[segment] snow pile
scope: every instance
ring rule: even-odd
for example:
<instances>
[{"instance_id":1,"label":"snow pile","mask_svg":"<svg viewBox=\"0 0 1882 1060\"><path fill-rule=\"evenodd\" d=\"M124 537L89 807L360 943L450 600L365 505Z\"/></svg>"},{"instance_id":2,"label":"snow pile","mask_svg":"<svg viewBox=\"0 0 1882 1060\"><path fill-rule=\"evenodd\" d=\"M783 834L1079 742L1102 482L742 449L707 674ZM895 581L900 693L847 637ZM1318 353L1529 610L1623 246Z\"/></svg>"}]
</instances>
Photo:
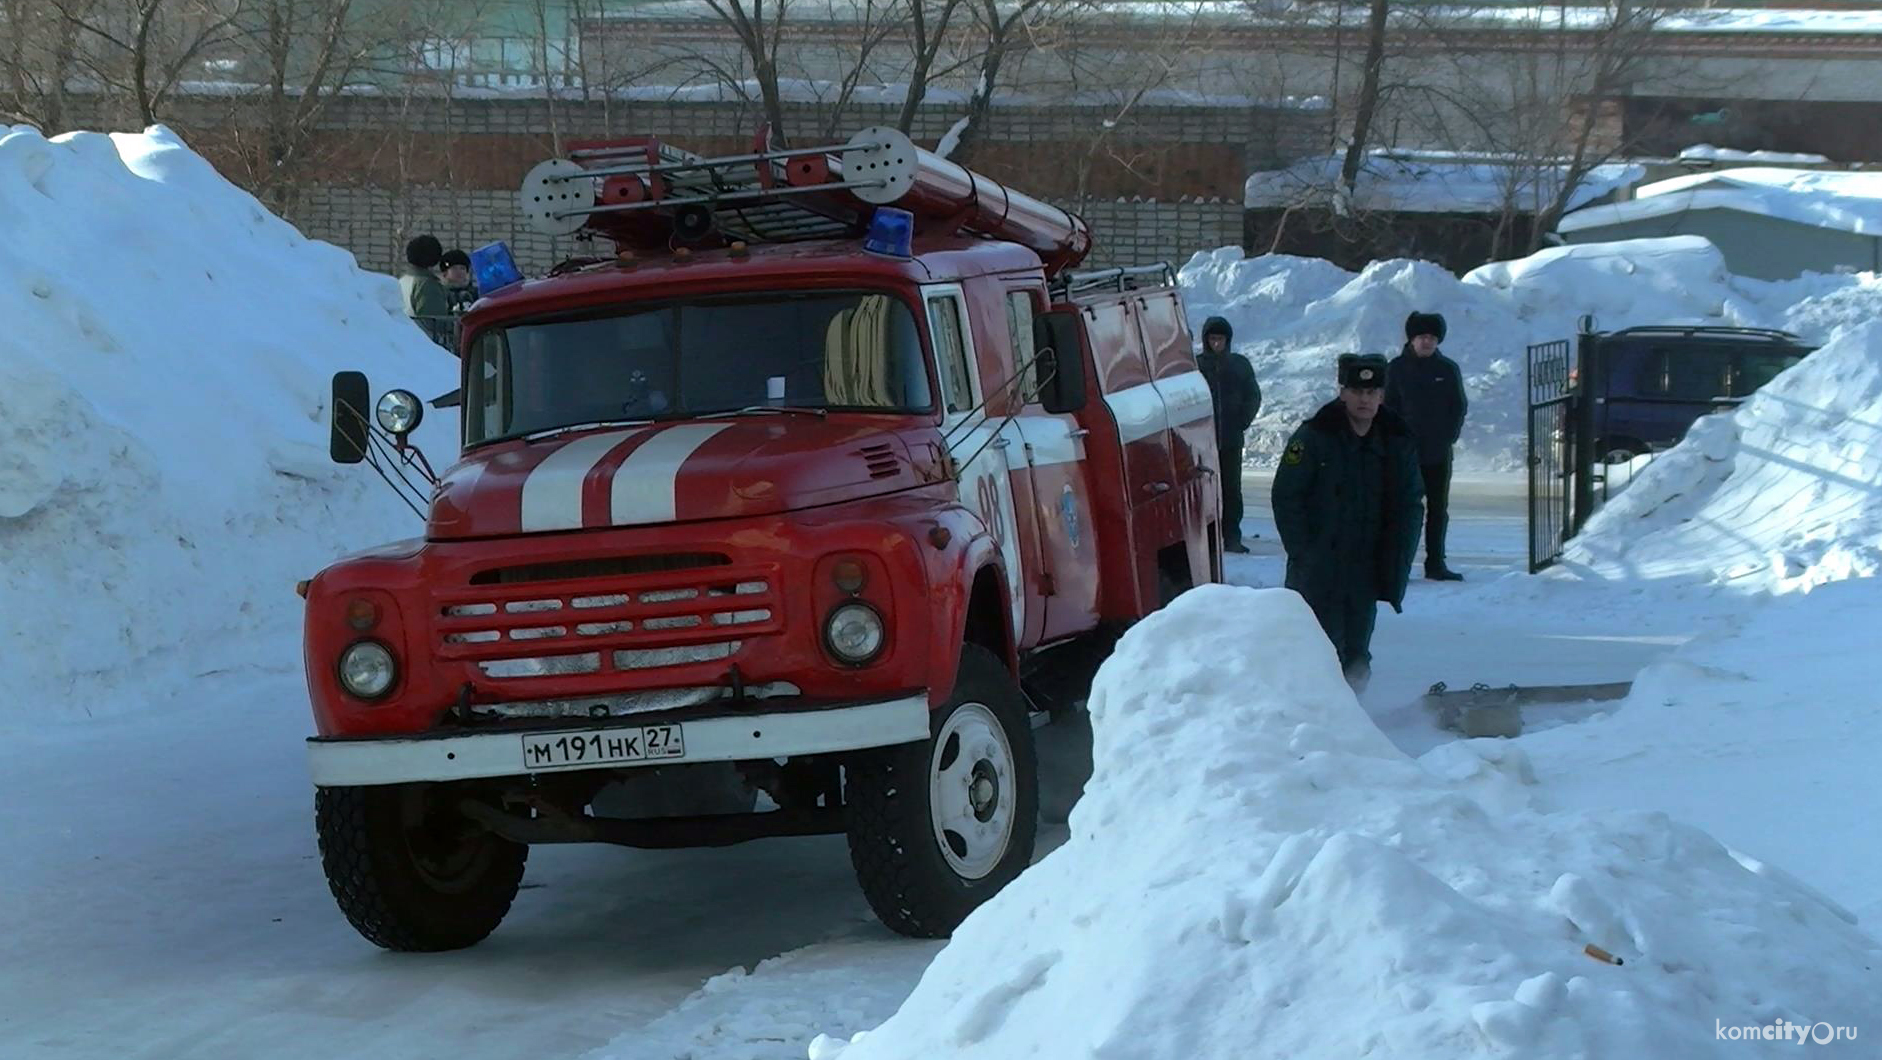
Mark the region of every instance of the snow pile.
<instances>
[{"instance_id":1,"label":"snow pile","mask_svg":"<svg viewBox=\"0 0 1882 1060\"><path fill-rule=\"evenodd\" d=\"M1882 235L1882 173L1791 169L1768 167L1747 167L1679 176L1640 187L1632 201L1586 207L1560 219L1559 232L1570 232L1707 209L1726 209L1866 235Z\"/></svg>"},{"instance_id":2,"label":"snow pile","mask_svg":"<svg viewBox=\"0 0 1882 1060\"><path fill-rule=\"evenodd\" d=\"M1071 821L1071 838L963 924L896 1015L852 1045L819 1038L810 1055L848 1060L1128 1056L1143 1060L1318 1056L1698 1057L1728 1055L1714 1042L1715 1025L1877 1023L1876 942L1784 877L1755 874L1707 834L1652 812L1544 813L1528 804L1533 779L1523 755L1506 747L1460 745L1420 766L1395 750L1355 703L1312 616L1292 592L1206 586L1132 629L1102 670L1092 700L1096 771ZM1617 967L1587 955L1589 944L1622 958ZM1860 1055L1845 1041L1826 1055Z\"/></svg>"},{"instance_id":3,"label":"snow pile","mask_svg":"<svg viewBox=\"0 0 1882 1060\"><path fill-rule=\"evenodd\" d=\"M1602 331L1647 324L1696 323L1784 328L1819 343L1838 325L1882 315L1882 286L1874 276L1813 276L1776 284L1733 277L1716 248L1700 237L1680 237L1552 248L1518 261L1492 263L1459 279L1434 264L1405 260L1377 261L1356 275L1318 259L1273 255L1245 258L1236 246L1198 253L1179 272L1193 331L1210 315L1225 316L1235 328L1234 349L1252 359L1264 393L1263 411L1249 434L1249 462L1271 466L1295 426L1334 395L1334 358L1344 352L1380 352L1394 357L1405 342L1403 322L1412 310L1442 312L1450 330L1442 349L1461 366L1472 405L1457 457L1460 470L1514 471L1523 468L1527 442L1526 346L1574 337L1579 316L1591 312Z\"/></svg>"},{"instance_id":4,"label":"snow pile","mask_svg":"<svg viewBox=\"0 0 1882 1060\"><path fill-rule=\"evenodd\" d=\"M1698 578L1752 591L1807 590L1828 581L1873 576L1882 570L1882 323L1872 321L1840 332L1837 338L1773 380L1731 414L1706 417L1694 425L1680 445L1659 456L1596 514L1566 552L1566 560L1613 579Z\"/></svg>"},{"instance_id":5,"label":"snow pile","mask_svg":"<svg viewBox=\"0 0 1882 1060\"><path fill-rule=\"evenodd\" d=\"M162 126L137 135L78 133L47 140L31 129L0 127L0 439L0 641L0 702L9 718L109 712L147 701L206 672L250 664L299 667L292 639L275 655L257 659L251 633L291 630L300 618L293 585L348 548L415 533L420 523L380 482L328 461L327 405L332 371L357 367L430 396L450 388L456 361L423 339L402 314L395 281L359 270L349 252L304 238L222 177Z\"/></svg>"},{"instance_id":6,"label":"snow pile","mask_svg":"<svg viewBox=\"0 0 1882 1060\"><path fill-rule=\"evenodd\" d=\"M1567 176L1567 167L1436 152L1409 152L1382 148L1365 154L1350 206L1359 210L1440 213L1500 213L1508 203L1523 212L1538 212L1553 202ZM1282 170L1255 172L1244 183L1244 204L1249 209L1274 209L1329 202L1340 187L1344 153L1306 158ZM1643 166L1616 162L1593 167L1582 179L1568 200L1569 210L1639 182L1646 174Z\"/></svg>"},{"instance_id":7,"label":"snow pile","mask_svg":"<svg viewBox=\"0 0 1882 1060\"><path fill-rule=\"evenodd\" d=\"M1874 616L1882 613L1882 582L1859 578L1778 599L1751 612L1733 632L1697 641L1637 677L1631 696L1605 717L1525 735L1516 742L1532 759L1544 798L1585 809L1652 806L1706 829L1744 855L1784 866L1757 868L1775 878L1788 869L1859 915L1872 932L1882 916L1882 851L1874 842L1875 821L1882 818L1882 787L1873 782L1875 765L1882 760L1882 704L1873 693ZM1553 708L1530 708L1524 723L1543 722Z\"/></svg>"}]
</instances>

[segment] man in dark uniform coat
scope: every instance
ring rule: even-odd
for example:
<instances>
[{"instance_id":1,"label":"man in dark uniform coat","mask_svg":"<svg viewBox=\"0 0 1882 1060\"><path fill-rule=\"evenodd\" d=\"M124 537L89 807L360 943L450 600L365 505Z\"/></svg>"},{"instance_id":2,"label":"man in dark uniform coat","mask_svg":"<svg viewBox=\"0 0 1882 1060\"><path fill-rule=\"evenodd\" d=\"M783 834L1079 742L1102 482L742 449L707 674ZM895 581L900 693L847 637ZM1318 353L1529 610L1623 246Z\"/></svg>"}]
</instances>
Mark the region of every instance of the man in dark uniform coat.
<instances>
[{"instance_id":1,"label":"man in dark uniform coat","mask_svg":"<svg viewBox=\"0 0 1882 1060\"><path fill-rule=\"evenodd\" d=\"M1338 368L1340 393L1297 429L1284 450L1272 486L1273 511L1287 556L1286 586L1301 594L1315 613L1352 685L1362 689L1370 673L1370 644L1379 600L1401 611L1419 535L1423 495L1417 443L1403 421L1381 404L1388 365L1383 355L1342 355Z\"/></svg>"},{"instance_id":2,"label":"man in dark uniform coat","mask_svg":"<svg viewBox=\"0 0 1882 1060\"><path fill-rule=\"evenodd\" d=\"M1389 368L1384 405L1407 424L1417 440L1428 505L1425 532L1425 577L1446 582L1463 579L1446 564L1446 540L1453 447L1459 438L1469 408L1459 366L1438 349L1446 334L1445 320L1440 314L1413 312L1406 321L1407 343Z\"/></svg>"},{"instance_id":3,"label":"man in dark uniform coat","mask_svg":"<svg viewBox=\"0 0 1882 1060\"><path fill-rule=\"evenodd\" d=\"M1244 512L1241 474L1245 434L1260 410L1262 395L1249 360L1231 351L1232 328L1224 317L1209 317L1202 330L1203 349L1196 360L1211 392L1221 466L1219 478L1222 495L1224 548L1230 552L1245 553L1249 551L1242 541L1241 524Z\"/></svg>"}]
</instances>

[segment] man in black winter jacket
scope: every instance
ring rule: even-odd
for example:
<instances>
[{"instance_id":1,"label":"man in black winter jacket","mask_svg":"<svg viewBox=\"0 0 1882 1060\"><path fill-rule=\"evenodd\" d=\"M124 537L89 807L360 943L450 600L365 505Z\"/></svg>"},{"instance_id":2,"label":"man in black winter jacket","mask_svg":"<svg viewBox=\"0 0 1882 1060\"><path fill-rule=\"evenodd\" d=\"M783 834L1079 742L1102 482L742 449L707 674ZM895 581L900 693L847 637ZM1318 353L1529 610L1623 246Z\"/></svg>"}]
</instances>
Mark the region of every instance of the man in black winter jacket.
<instances>
[{"instance_id":1,"label":"man in black winter jacket","mask_svg":"<svg viewBox=\"0 0 1882 1060\"><path fill-rule=\"evenodd\" d=\"M1260 410L1262 395L1250 362L1231 350L1232 328L1224 317L1208 317L1202 331L1203 349L1196 360L1211 392L1221 466L1219 477L1222 495L1224 548L1229 552L1244 553L1249 551L1242 540L1241 525L1244 513L1241 474L1245 434Z\"/></svg>"},{"instance_id":2,"label":"man in black winter jacket","mask_svg":"<svg viewBox=\"0 0 1882 1060\"><path fill-rule=\"evenodd\" d=\"M1401 609L1418 540L1422 493L1416 442L1402 420L1380 404L1388 366L1383 355L1342 356L1339 366L1340 394L1295 431L1279 461L1271 490L1274 515L1287 556L1286 587L1298 592L1311 607L1354 688L1363 689L1370 672L1370 643L1379 601Z\"/></svg>"},{"instance_id":3,"label":"man in black winter jacket","mask_svg":"<svg viewBox=\"0 0 1882 1060\"><path fill-rule=\"evenodd\" d=\"M1445 542L1448 526L1448 505L1454 446L1460 436L1469 407L1459 366L1438 349L1446 334L1445 320L1440 314L1412 312L1406 322L1407 345L1389 367L1384 404L1407 424L1418 442L1418 455L1427 499L1425 533L1425 574L1429 580L1460 581L1463 577L1447 567Z\"/></svg>"}]
</instances>

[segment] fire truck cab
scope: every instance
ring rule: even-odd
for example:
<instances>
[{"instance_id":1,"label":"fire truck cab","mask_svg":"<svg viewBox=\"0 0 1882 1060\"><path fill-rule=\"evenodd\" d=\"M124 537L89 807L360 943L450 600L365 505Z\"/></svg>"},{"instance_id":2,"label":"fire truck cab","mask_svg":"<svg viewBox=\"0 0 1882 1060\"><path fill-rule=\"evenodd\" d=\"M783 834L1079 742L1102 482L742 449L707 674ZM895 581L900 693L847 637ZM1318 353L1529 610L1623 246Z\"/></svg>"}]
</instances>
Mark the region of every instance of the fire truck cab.
<instances>
[{"instance_id":1,"label":"fire truck cab","mask_svg":"<svg viewBox=\"0 0 1882 1060\"><path fill-rule=\"evenodd\" d=\"M770 836L845 833L861 889L886 925L913 936L943 936L1030 863L1039 804L1032 728L1069 702L1118 631L1221 569L1218 459L1210 403L1169 267L1072 272L1091 246L1083 221L922 150L890 128L825 146L704 159L649 138L590 143L531 172L519 204L541 231L611 240L616 253L567 262L544 277L487 288L504 255L479 256L481 298L461 324L460 458L432 478L423 538L345 557L306 583L304 659L317 735L308 741L322 863L341 910L365 938L393 950L471 946L496 928L517 893L529 844L592 841L646 847L717 845ZM390 470L428 467L406 441L424 408L410 392L390 390L375 404L357 372L335 377L334 458Z\"/></svg>"}]
</instances>

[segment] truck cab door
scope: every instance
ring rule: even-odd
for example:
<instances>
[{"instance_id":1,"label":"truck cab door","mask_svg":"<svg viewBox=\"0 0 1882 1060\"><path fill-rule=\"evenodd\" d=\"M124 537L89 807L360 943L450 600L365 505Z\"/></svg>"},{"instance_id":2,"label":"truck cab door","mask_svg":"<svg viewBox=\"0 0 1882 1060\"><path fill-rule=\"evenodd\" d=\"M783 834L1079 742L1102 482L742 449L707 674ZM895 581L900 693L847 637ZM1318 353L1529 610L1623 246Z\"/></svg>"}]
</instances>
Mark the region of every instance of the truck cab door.
<instances>
[{"instance_id":1,"label":"truck cab door","mask_svg":"<svg viewBox=\"0 0 1882 1060\"><path fill-rule=\"evenodd\" d=\"M976 513L999 548L1004 562L1011 634L1021 646L1029 644L1029 612L1041 612L1039 606L1028 608L1028 596L1037 596L1037 589L1028 589L1038 562L1023 551L1022 519L1031 519L1030 503L1024 507L1015 495L1013 467L1017 465L1025 494L1031 493L1023 435L1013 423L1005 422L1008 396L999 389L1010 380L1011 372L994 369L982 358L981 349L995 345L985 328L976 328L967 294L961 284L933 284L921 289L941 387L944 410L942 432L959 473L959 504Z\"/></svg>"}]
</instances>

